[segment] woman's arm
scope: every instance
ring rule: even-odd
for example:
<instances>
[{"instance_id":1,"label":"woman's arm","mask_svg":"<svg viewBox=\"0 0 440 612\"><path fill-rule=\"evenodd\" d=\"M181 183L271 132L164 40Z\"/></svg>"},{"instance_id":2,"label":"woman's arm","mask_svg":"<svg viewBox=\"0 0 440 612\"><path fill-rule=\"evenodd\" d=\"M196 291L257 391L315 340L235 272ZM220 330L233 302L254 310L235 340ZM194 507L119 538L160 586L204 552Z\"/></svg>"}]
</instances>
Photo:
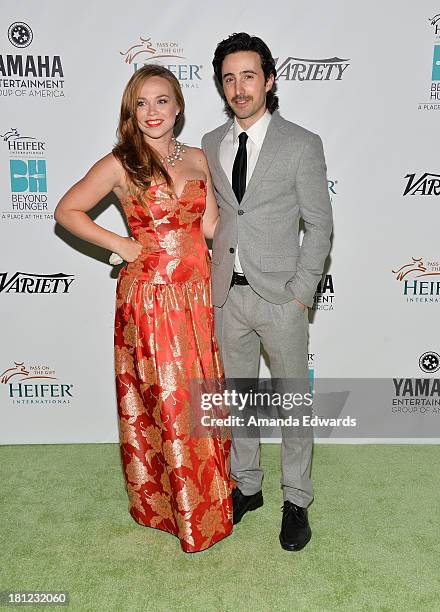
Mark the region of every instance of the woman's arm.
<instances>
[{"instance_id":1,"label":"woman's arm","mask_svg":"<svg viewBox=\"0 0 440 612\"><path fill-rule=\"evenodd\" d=\"M215 228L219 219L219 212L213 189L211 176L206 158L204 153L200 150L200 162L204 172L205 172L207 178L206 183L207 187L206 206L205 212L203 216L203 230L205 238L212 239L214 234Z\"/></svg>"},{"instance_id":2,"label":"woman's arm","mask_svg":"<svg viewBox=\"0 0 440 612\"><path fill-rule=\"evenodd\" d=\"M117 187L123 189L125 180L123 168L114 156L110 153L95 164L82 179L70 188L57 205L54 215L57 222L73 234L91 243L117 253L126 261L133 261L139 256L142 246L137 242L105 229L93 221L86 213L90 210L106 195Z\"/></svg>"}]
</instances>

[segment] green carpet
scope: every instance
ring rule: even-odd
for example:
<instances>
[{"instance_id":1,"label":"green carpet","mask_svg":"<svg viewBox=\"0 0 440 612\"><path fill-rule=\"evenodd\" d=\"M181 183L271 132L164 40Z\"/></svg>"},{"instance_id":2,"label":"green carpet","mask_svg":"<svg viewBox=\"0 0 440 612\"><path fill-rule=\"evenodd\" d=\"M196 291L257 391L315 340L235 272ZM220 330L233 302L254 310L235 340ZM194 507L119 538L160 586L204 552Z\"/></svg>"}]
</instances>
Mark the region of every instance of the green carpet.
<instances>
[{"instance_id":1,"label":"green carpet","mask_svg":"<svg viewBox=\"0 0 440 612\"><path fill-rule=\"evenodd\" d=\"M281 498L279 486L279 447L265 444L263 451L265 506L246 516L231 536L205 552L187 555L181 551L179 541L171 535L137 525L128 514L117 445L37 445L0 447L2 536L0 564L0 590L66 590L71 595L69 608L54 606L45 609L138 611L142 610L187 611L296 610L440 610L439 525L440 509L439 446L349 445L315 445L313 468L315 500L309 511L313 535L310 545L297 554L281 550L278 540Z\"/></svg>"}]
</instances>

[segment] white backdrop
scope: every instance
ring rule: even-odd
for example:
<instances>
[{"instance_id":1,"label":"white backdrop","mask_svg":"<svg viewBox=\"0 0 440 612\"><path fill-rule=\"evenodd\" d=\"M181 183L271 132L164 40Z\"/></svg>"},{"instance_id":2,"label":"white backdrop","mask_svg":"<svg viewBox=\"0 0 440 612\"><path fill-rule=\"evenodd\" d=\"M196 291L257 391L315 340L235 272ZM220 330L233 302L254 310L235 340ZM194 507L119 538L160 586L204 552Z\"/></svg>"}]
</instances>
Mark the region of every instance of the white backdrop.
<instances>
[{"instance_id":1,"label":"white backdrop","mask_svg":"<svg viewBox=\"0 0 440 612\"><path fill-rule=\"evenodd\" d=\"M315 378L414 379L438 377L440 285L439 203L440 31L440 2L404 3L394 0L369 2L368 9L347 0L304 2L280 0L271 3L255 0L242 10L234 0L212 3L190 0L167 4L136 0L124 4L101 0L54 3L49 0L2 2L0 37L0 234L2 253L0 272L0 304L2 315L0 404L1 444L117 441L117 427L113 369L113 329L115 281L107 253L78 242L54 225L53 211L61 195L114 145L121 94L136 65L157 61L170 67L180 78L187 105L186 122L180 140L199 147L202 134L224 122L223 105L213 82L211 62L215 44L233 32L244 31L261 36L278 59L280 111L284 117L320 134L324 142L335 223L333 246L326 270L326 292L317 295L315 309L311 315L309 359ZM401 415L391 412L391 396L376 401L392 436L395 425L404 423L411 438L428 429L434 437L440 417L434 410ZM97 207L98 222L113 231L128 232L112 195ZM415 175L408 194L404 195L411 174ZM398 278L398 269L413 262ZM406 396L416 396L412 386ZM433 383L433 397L440 397Z\"/></svg>"}]
</instances>

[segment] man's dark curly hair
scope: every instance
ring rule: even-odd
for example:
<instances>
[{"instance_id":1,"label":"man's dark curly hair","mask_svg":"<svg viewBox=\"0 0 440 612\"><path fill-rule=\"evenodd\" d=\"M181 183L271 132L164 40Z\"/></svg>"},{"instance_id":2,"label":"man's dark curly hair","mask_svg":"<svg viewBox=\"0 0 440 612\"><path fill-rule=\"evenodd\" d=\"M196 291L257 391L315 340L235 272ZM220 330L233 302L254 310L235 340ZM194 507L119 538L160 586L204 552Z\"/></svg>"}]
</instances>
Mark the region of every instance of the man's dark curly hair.
<instances>
[{"instance_id":1,"label":"man's dark curly hair","mask_svg":"<svg viewBox=\"0 0 440 612\"><path fill-rule=\"evenodd\" d=\"M215 75L221 90L223 90L222 81L222 63L226 56L230 54L242 51L253 51L259 54L262 68L266 81L272 73L274 77L274 85L270 91L266 93L266 106L271 114L279 107L279 101L273 90L275 86L275 81L277 74L275 66L275 62L270 50L263 40L258 37L242 32L233 34L218 44L214 54L213 65Z\"/></svg>"}]
</instances>

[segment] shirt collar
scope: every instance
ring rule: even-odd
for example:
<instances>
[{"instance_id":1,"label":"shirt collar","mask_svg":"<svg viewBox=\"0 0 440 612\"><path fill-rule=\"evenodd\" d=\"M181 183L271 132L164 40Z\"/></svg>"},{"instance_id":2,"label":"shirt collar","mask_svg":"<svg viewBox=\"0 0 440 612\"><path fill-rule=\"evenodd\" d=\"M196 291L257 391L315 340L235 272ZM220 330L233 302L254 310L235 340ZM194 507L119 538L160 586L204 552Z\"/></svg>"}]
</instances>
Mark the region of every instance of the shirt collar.
<instances>
[{"instance_id":1,"label":"shirt collar","mask_svg":"<svg viewBox=\"0 0 440 612\"><path fill-rule=\"evenodd\" d=\"M250 127L246 132L248 136L257 147L261 149L267 130L268 126L271 120L271 114L267 109L263 116ZM236 117L233 123L233 138L234 144L238 139L239 135L244 131L238 122Z\"/></svg>"}]
</instances>

